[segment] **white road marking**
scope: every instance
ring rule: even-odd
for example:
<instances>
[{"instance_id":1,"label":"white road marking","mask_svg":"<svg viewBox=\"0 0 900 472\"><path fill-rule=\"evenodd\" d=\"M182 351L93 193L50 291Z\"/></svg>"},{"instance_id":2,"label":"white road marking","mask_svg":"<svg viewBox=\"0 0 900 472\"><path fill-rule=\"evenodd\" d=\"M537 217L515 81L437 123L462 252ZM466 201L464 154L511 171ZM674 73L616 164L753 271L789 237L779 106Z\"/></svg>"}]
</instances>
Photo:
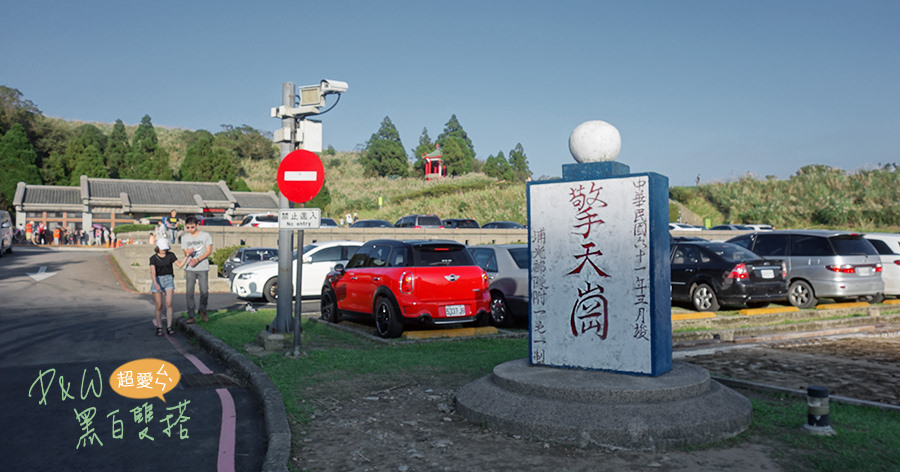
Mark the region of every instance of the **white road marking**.
<instances>
[{"instance_id":1,"label":"white road marking","mask_svg":"<svg viewBox=\"0 0 900 472\"><path fill-rule=\"evenodd\" d=\"M44 280L57 274L57 272L46 272L47 266L41 266L36 273L27 273L31 278L38 282Z\"/></svg>"}]
</instances>

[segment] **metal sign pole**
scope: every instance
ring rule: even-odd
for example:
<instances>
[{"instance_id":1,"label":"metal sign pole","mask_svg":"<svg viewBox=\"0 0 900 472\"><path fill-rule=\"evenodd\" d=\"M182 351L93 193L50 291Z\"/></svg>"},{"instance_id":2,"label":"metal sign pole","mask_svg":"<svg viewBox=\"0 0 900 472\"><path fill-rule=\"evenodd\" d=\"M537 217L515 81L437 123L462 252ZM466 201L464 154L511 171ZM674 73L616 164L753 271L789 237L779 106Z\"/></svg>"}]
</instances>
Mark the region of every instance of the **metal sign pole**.
<instances>
[{"instance_id":1,"label":"metal sign pole","mask_svg":"<svg viewBox=\"0 0 900 472\"><path fill-rule=\"evenodd\" d=\"M303 258L304 236L304 230L298 230L298 246L296 261L297 266L296 285L295 283L297 293L294 312L294 325L293 356L299 356L302 348L301 336L302 332L301 322L302 302L302 280Z\"/></svg>"},{"instance_id":2,"label":"metal sign pole","mask_svg":"<svg viewBox=\"0 0 900 472\"><path fill-rule=\"evenodd\" d=\"M278 229L278 276L276 310L276 316L270 327L270 332L285 333L289 332L291 325L291 301L292 291L291 275L292 231L288 229ZM282 91L283 107L293 107L295 99L295 85L290 82L284 82ZM295 145L292 132L289 140L280 142L281 154L281 161L294 150ZM295 117L282 117L282 128L294 129ZM285 209L290 208L290 203L281 191L279 201L279 209Z\"/></svg>"}]
</instances>

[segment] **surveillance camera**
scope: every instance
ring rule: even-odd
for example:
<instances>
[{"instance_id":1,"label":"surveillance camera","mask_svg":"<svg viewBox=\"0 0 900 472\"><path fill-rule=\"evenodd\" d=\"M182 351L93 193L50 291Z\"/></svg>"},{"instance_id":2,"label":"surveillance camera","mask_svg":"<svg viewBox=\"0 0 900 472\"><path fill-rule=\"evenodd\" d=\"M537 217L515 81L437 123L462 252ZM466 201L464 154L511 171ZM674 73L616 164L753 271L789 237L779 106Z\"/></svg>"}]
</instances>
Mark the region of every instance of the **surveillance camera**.
<instances>
[{"instance_id":1,"label":"surveillance camera","mask_svg":"<svg viewBox=\"0 0 900 472\"><path fill-rule=\"evenodd\" d=\"M334 80L326 79L322 79L320 85L323 95L346 92L348 89L348 85L346 82Z\"/></svg>"}]
</instances>

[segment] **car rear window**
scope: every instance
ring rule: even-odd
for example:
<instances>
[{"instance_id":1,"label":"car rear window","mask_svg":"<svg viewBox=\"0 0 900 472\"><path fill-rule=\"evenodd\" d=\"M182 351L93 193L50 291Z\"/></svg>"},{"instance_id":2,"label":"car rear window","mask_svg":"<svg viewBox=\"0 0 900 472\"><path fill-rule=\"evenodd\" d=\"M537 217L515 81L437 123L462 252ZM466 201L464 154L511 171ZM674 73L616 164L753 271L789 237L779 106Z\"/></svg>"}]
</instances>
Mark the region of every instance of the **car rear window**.
<instances>
[{"instance_id":1,"label":"car rear window","mask_svg":"<svg viewBox=\"0 0 900 472\"><path fill-rule=\"evenodd\" d=\"M886 242L876 239L871 239L867 238L870 242L875 248L879 254L884 255L891 255L895 254Z\"/></svg>"},{"instance_id":2,"label":"car rear window","mask_svg":"<svg viewBox=\"0 0 900 472\"><path fill-rule=\"evenodd\" d=\"M471 255L463 245L430 244L428 245L414 246L412 252L413 266L456 266L475 265Z\"/></svg>"},{"instance_id":3,"label":"car rear window","mask_svg":"<svg viewBox=\"0 0 900 472\"><path fill-rule=\"evenodd\" d=\"M869 241L859 235L843 235L829 238L834 249L838 255L877 255L878 253Z\"/></svg>"},{"instance_id":4,"label":"car rear window","mask_svg":"<svg viewBox=\"0 0 900 472\"><path fill-rule=\"evenodd\" d=\"M441 226L442 224L441 220L436 216L420 216L418 219L418 226Z\"/></svg>"},{"instance_id":5,"label":"car rear window","mask_svg":"<svg viewBox=\"0 0 900 472\"><path fill-rule=\"evenodd\" d=\"M258 222L272 222L277 223L278 221L278 216L276 215L261 215L256 218Z\"/></svg>"},{"instance_id":6,"label":"car rear window","mask_svg":"<svg viewBox=\"0 0 900 472\"><path fill-rule=\"evenodd\" d=\"M706 246L706 248L728 262L736 262L760 259L762 258L746 248L732 244L722 243L724 244L711 244Z\"/></svg>"},{"instance_id":7,"label":"car rear window","mask_svg":"<svg viewBox=\"0 0 900 472\"><path fill-rule=\"evenodd\" d=\"M514 249L510 249L509 252L516 264L520 269L525 269L529 268L530 260L530 255L527 248L518 248Z\"/></svg>"}]
</instances>

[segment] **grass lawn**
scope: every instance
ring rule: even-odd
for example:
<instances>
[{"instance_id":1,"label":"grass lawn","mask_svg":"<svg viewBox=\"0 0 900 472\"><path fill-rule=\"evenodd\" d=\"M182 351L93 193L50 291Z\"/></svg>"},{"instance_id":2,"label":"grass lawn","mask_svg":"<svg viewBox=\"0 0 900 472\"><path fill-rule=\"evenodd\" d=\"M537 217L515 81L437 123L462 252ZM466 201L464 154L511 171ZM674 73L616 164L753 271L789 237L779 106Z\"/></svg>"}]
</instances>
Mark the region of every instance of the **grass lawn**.
<instances>
[{"instance_id":1,"label":"grass lawn","mask_svg":"<svg viewBox=\"0 0 900 472\"><path fill-rule=\"evenodd\" d=\"M528 340L523 338L486 338L442 340L423 342L396 340L389 343L376 342L361 336L335 329L326 324L305 320L302 341L304 356L292 359L279 354L248 357L262 367L282 393L290 422L308 422L314 406L302 394L309 387L318 388L327 383L358 376L375 376L399 379L424 375L445 377L449 385L460 385L489 373L496 364L528 356ZM777 461L788 470L807 471L900 471L900 414L867 407L831 403L831 423L839 433L835 436L823 437L804 434L800 430L806 419L806 401L802 398L744 392L753 403L753 420L749 431L724 442L739 444L747 441L772 447ZM211 321L203 327L245 355L244 345L253 342L257 333L275 318L275 310L262 310L256 313L223 311L212 314Z\"/></svg>"}]
</instances>

